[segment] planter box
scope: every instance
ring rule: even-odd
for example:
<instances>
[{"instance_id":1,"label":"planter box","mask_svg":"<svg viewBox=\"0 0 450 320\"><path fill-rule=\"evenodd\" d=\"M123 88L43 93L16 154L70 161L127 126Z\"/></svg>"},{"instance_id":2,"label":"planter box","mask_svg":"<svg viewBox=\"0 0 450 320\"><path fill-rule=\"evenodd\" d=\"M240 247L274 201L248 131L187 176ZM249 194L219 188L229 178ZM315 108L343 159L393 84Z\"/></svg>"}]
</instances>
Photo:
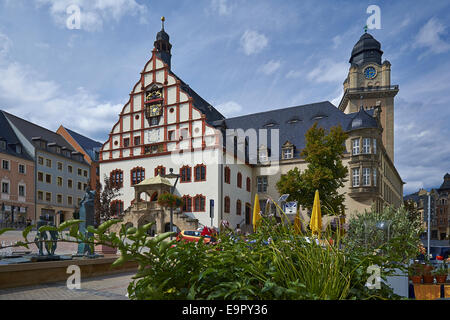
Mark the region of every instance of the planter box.
<instances>
[{"instance_id":1,"label":"planter box","mask_svg":"<svg viewBox=\"0 0 450 320\"><path fill-rule=\"evenodd\" d=\"M414 287L415 300L433 300L440 299L441 295L441 287L440 285L428 284L415 284Z\"/></svg>"},{"instance_id":2,"label":"planter box","mask_svg":"<svg viewBox=\"0 0 450 320\"><path fill-rule=\"evenodd\" d=\"M116 254L117 252L117 248L113 248L105 245L96 245L95 248L95 253L110 254Z\"/></svg>"}]
</instances>

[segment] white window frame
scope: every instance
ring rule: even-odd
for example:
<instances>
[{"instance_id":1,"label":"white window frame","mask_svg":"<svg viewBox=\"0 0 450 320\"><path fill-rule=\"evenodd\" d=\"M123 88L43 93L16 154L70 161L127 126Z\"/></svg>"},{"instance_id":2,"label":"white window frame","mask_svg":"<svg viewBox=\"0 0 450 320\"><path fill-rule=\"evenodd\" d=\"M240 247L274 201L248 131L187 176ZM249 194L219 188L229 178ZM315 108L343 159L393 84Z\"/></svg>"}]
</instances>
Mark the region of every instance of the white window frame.
<instances>
[{"instance_id":1,"label":"white window frame","mask_svg":"<svg viewBox=\"0 0 450 320\"><path fill-rule=\"evenodd\" d=\"M363 186L370 186L371 184L371 169L366 167L365 166L362 170Z\"/></svg>"},{"instance_id":2,"label":"white window frame","mask_svg":"<svg viewBox=\"0 0 450 320\"><path fill-rule=\"evenodd\" d=\"M363 142L362 151L363 154L370 154L371 152L371 139L369 138L363 138Z\"/></svg>"},{"instance_id":3,"label":"white window frame","mask_svg":"<svg viewBox=\"0 0 450 320\"><path fill-rule=\"evenodd\" d=\"M266 176L258 176L257 179L257 188L258 192L262 193L266 193L267 192L268 184L268 177Z\"/></svg>"},{"instance_id":4,"label":"white window frame","mask_svg":"<svg viewBox=\"0 0 450 320\"><path fill-rule=\"evenodd\" d=\"M352 155L359 155L360 153L360 139L358 138L356 139L352 139Z\"/></svg>"},{"instance_id":5,"label":"white window frame","mask_svg":"<svg viewBox=\"0 0 450 320\"><path fill-rule=\"evenodd\" d=\"M18 168L18 172L21 174L26 174L26 165L24 164L19 163ZM23 168L23 172L20 171L21 165Z\"/></svg>"},{"instance_id":6,"label":"white window frame","mask_svg":"<svg viewBox=\"0 0 450 320\"><path fill-rule=\"evenodd\" d=\"M283 159L292 159L293 157L293 148L287 148L283 149Z\"/></svg>"},{"instance_id":7,"label":"white window frame","mask_svg":"<svg viewBox=\"0 0 450 320\"><path fill-rule=\"evenodd\" d=\"M360 169L359 167L357 168L353 168L352 171L352 186L355 187L359 187L360 185Z\"/></svg>"},{"instance_id":8,"label":"white window frame","mask_svg":"<svg viewBox=\"0 0 450 320\"><path fill-rule=\"evenodd\" d=\"M11 169L11 165L10 160L2 159L2 167L0 167L4 170L10 171ZM7 168L4 167L5 162L7 164Z\"/></svg>"},{"instance_id":9,"label":"white window frame","mask_svg":"<svg viewBox=\"0 0 450 320\"><path fill-rule=\"evenodd\" d=\"M26 185L24 184L19 184L18 187L18 196L21 197L26 197ZM23 187L24 193L22 196L20 193L20 187Z\"/></svg>"},{"instance_id":10,"label":"white window frame","mask_svg":"<svg viewBox=\"0 0 450 320\"><path fill-rule=\"evenodd\" d=\"M1 181L1 193L4 194L10 194L10 181ZM5 183L7 186L7 192L4 192L3 186L4 186Z\"/></svg>"}]
</instances>

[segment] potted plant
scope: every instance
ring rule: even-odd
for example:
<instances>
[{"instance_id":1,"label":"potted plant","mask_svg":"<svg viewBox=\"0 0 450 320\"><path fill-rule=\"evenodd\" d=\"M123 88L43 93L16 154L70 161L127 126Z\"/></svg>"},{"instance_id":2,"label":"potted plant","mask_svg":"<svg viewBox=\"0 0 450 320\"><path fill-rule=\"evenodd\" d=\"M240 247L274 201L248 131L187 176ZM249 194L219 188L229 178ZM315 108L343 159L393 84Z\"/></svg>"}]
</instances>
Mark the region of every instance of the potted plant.
<instances>
[{"instance_id":1,"label":"potted plant","mask_svg":"<svg viewBox=\"0 0 450 320\"><path fill-rule=\"evenodd\" d=\"M421 264L414 264L410 266L409 271L409 276L413 283L414 284L420 284L422 280L423 270L423 265Z\"/></svg>"},{"instance_id":2,"label":"potted plant","mask_svg":"<svg viewBox=\"0 0 450 320\"><path fill-rule=\"evenodd\" d=\"M432 274L433 270L434 269L429 260L427 260L423 268L423 283L433 283L434 279L434 275Z\"/></svg>"},{"instance_id":3,"label":"potted plant","mask_svg":"<svg viewBox=\"0 0 450 320\"><path fill-rule=\"evenodd\" d=\"M439 261L442 261L442 265L436 270L433 273L436 278L436 282L439 283L445 283L448 273L446 262L442 256L438 256L435 258Z\"/></svg>"}]
</instances>

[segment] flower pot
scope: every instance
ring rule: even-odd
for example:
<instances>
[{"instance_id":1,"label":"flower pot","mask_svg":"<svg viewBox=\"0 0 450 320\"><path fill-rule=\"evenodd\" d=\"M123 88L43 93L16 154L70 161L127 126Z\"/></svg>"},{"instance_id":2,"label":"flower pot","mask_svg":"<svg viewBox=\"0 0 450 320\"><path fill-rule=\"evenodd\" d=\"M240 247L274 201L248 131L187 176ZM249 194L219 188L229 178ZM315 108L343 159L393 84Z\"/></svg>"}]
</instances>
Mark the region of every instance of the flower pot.
<instances>
[{"instance_id":1,"label":"flower pot","mask_svg":"<svg viewBox=\"0 0 450 320\"><path fill-rule=\"evenodd\" d=\"M433 283L434 277L435 276L431 275L424 274L423 277L423 283L425 283L429 284Z\"/></svg>"},{"instance_id":2,"label":"flower pot","mask_svg":"<svg viewBox=\"0 0 450 320\"><path fill-rule=\"evenodd\" d=\"M418 275L414 275L416 276L411 276L411 279L414 284L420 284L422 279L422 276Z\"/></svg>"},{"instance_id":3,"label":"flower pot","mask_svg":"<svg viewBox=\"0 0 450 320\"><path fill-rule=\"evenodd\" d=\"M429 265L424 265L423 269L424 275L431 275L432 269L433 271L433 266Z\"/></svg>"},{"instance_id":4,"label":"flower pot","mask_svg":"<svg viewBox=\"0 0 450 320\"><path fill-rule=\"evenodd\" d=\"M435 276L436 278L436 282L439 283L445 283L446 281L447 275L437 275Z\"/></svg>"}]
</instances>

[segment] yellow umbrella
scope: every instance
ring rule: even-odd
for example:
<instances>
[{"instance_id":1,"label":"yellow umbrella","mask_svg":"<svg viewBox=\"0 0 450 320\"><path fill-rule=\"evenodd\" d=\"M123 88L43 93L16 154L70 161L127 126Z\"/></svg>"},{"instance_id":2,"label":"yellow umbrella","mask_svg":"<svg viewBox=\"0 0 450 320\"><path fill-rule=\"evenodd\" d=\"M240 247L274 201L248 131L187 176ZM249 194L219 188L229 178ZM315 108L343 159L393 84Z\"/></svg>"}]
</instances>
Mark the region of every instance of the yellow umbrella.
<instances>
[{"instance_id":1,"label":"yellow umbrella","mask_svg":"<svg viewBox=\"0 0 450 320\"><path fill-rule=\"evenodd\" d=\"M300 214L300 210L298 206L294 222L294 232L297 234L301 234L301 225Z\"/></svg>"},{"instance_id":2,"label":"yellow umbrella","mask_svg":"<svg viewBox=\"0 0 450 320\"><path fill-rule=\"evenodd\" d=\"M310 227L313 233L317 233L320 239L320 235L322 227L321 207L320 206L319 192L320 191L316 190L315 195L312 213L310 223Z\"/></svg>"},{"instance_id":3,"label":"yellow umbrella","mask_svg":"<svg viewBox=\"0 0 450 320\"><path fill-rule=\"evenodd\" d=\"M257 224L259 224L259 223L261 219L260 207L258 194L255 194L254 204L253 211L253 231L256 232Z\"/></svg>"}]
</instances>

